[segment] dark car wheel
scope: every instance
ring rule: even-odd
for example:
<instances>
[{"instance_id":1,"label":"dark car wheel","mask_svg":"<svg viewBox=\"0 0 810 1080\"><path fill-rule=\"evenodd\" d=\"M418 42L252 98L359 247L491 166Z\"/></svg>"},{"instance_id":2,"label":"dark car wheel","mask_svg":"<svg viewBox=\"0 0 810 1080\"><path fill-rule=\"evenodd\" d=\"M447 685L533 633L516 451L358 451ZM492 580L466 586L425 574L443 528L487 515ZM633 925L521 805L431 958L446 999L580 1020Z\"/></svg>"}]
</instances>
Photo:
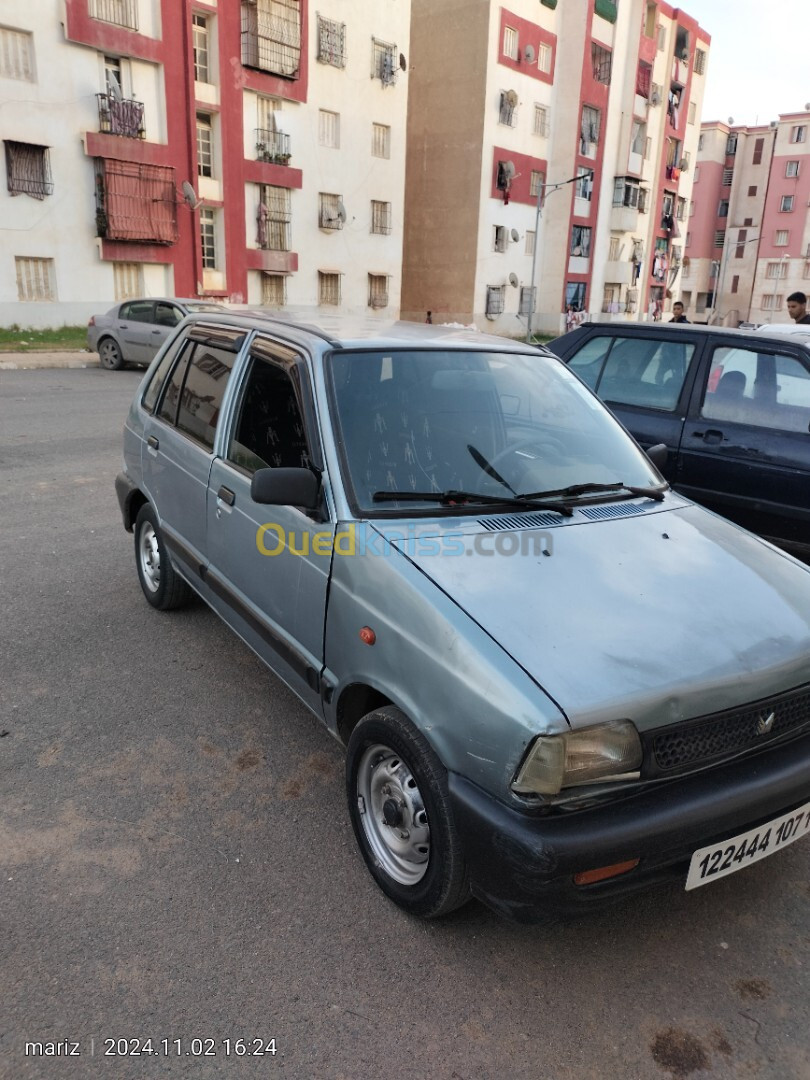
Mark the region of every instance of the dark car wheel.
<instances>
[{"instance_id":1,"label":"dark car wheel","mask_svg":"<svg viewBox=\"0 0 810 1080\"><path fill-rule=\"evenodd\" d=\"M467 870L452 817L446 771L429 744L399 709L391 706L371 712L358 723L349 739L346 763L347 796L352 824L365 863L383 892L409 913L426 918L440 917L463 905L470 897Z\"/></svg>"},{"instance_id":2,"label":"dark car wheel","mask_svg":"<svg viewBox=\"0 0 810 1080\"><path fill-rule=\"evenodd\" d=\"M108 370L120 370L124 365L124 359L119 346L111 337L105 337L99 342L98 351L101 366Z\"/></svg>"},{"instance_id":3,"label":"dark car wheel","mask_svg":"<svg viewBox=\"0 0 810 1080\"><path fill-rule=\"evenodd\" d=\"M138 513L134 529L135 556L139 580L147 601L158 610L170 610L184 605L193 595L191 588L173 568L153 507L147 503L143 505Z\"/></svg>"}]
</instances>

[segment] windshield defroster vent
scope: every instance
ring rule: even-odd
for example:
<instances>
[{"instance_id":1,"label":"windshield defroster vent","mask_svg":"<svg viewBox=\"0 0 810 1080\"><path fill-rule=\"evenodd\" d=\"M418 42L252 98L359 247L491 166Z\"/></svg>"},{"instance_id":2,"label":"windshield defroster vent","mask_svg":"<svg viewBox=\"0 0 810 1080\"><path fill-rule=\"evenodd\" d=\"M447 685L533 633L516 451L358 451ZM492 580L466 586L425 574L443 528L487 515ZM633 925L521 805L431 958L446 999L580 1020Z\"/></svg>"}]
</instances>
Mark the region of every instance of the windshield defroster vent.
<instances>
[{"instance_id":1,"label":"windshield defroster vent","mask_svg":"<svg viewBox=\"0 0 810 1080\"><path fill-rule=\"evenodd\" d=\"M487 519L480 519L479 524L488 531L506 531L518 529L557 526L563 522L561 516L555 513L543 512L520 514Z\"/></svg>"},{"instance_id":2,"label":"windshield defroster vent","mask_svg":"<svg viewBox=\"0 0 810 1080\"><path fill-rule=\"evenodd\" d=\"M604 505L579 508L580 512L589 519L596 520L614 518L618 518L645 513L647 507L634 504L624 504L622 505Z\"/></svg>"}]
</instances>

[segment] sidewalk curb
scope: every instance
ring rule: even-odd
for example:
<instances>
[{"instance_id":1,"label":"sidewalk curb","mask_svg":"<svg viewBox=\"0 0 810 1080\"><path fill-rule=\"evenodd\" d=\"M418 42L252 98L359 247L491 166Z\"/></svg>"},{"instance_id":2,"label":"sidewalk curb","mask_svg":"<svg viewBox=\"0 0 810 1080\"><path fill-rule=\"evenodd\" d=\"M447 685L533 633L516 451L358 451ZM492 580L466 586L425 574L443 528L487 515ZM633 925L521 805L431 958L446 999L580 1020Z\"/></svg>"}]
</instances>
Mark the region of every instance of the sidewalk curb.
<instances>
[{"instance_id":1,"label":"sidewalk curb","mask_svg":"<svg viewBox=\"0 0 810 1080\"><path fill-rule=\"evenodd\" d=\"M77 351L64 352L0 353L0 371L9 370L91 368L101 367L96 353Z\"/></svg>"}]
</instances>

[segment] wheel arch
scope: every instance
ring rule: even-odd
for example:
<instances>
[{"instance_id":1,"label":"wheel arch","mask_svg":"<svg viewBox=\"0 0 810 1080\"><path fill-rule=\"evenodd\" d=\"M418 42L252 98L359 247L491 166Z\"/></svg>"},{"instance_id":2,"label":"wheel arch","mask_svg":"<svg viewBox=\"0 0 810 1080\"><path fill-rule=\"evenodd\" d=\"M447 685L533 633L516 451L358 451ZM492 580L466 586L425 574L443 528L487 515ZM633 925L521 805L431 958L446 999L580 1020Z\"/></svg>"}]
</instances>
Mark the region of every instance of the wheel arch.
<instances>
[{"instance_id":1,"label":"wheel arch","mask_svg":"<svg viewBox=\"0 0 810 1080\"><path fill-rule=\"evenodd\" d=\"M376 688L364 683L352 683L344 688L339 697L336 708L336 723L337 733L342 743L347 745L352 732L357 724L365 715L379 708L397 703Z\"/></svg>"}]
</instances>

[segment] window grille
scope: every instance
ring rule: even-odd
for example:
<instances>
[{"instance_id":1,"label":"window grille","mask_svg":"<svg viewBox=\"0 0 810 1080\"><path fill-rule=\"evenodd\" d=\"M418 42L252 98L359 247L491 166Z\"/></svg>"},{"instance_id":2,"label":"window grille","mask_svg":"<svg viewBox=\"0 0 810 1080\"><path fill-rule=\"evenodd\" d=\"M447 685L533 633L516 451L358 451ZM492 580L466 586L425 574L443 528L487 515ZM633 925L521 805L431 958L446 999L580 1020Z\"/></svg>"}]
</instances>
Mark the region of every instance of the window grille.
<instances>
[{"instance_id":1,"label":"window grille","mask_svg":"<svg viewBox=\"0 0 810 1080\"><path fill-rule=\"evenodd\" d=\"M777 262L768 262L766 269L766 277L771 279L780 278L786 278L788 275L788 265L787 261L781 260Z\"/></svg>"},{"instance_id":2,"label":"window grille","mask_svg":"<svg viewBox=\"0 0 810 1080\"><path fill-rule=\"evenodd\" d=\"M386 159L390 159L390 144L391 130L390 126L374 123L372 126L372 156Z\"/></svg>"},{"instance_id":3,"label":"window grille","mask_svg":"<svg viewBox=\"0 0 810 1080\"><path fill-rule=\"evenodd\" d=\"M516 118L517 107L516 103L510 102L510 92L505 91L501 91L500 98L499 123L507 126L514 127L516 123Z\"/></svg>"},{"instance_id":4,"label":"window grille","mask_svg":"<svg viewBox=\"0 0 810 1080\"><path fill-rule=\"evenodd\" d=\"M388 287L388 278L386 275L368 274L368 306L377 309L387 307L389 302Z\"/></svg>"},{"instance_id":5,"label":"window grille","mask_svg":"<svg viewBox=\"0 0 810 1080\"><path fill-rule=\"evenodd\" d=\"M519 315L526 317L535 310L536 298L536 287L524 287L520 288L519 307Z\"/></svg>"},{"instance_id":6,"label":"window grille","mask_svg":"<svg viewBox=\"0 0 810 1080\"><path fill-rule=\"evenodd\" d=\"M326 110L319 110L319 144L326 147L333 148L339 148L340 144L340 117L338 113L333 112Z\"/></svg>"},{"instance_id":7,"label":"window grille","mask_svg":"<svg viewBox=\"0 0 810 1080\"><path fill-rule=\"evenodd\" d=\"M596 42L592 42L591 47L592 70L594 80L599 83L606 84L610 84L611 80L612 62L612 53Z\"/></svg>"},{"instance_id":8,"label":"window grille","mask_svg":"<svg viewBox=\"0 0 810 1080\"><path fill-rule=\"evenodd\" d=\"M96 161L96 216L97 234L105 239L163 244L174 244L177 239L177 204L175 172L171 167L99 158Z\"/></svg>"},{"instance_id":9,"label":"window grille","mask_svg":"<svg viewBox=\"0 0 810 1080\"><path fill-rule=\"evenodd\" d=\"M15 257L16 276L18 299L22 301L56 301L55 274L54 260L44 258Z\"/></svg>"},{"instance_id":10,"label":"window grille","mask_svg":"<svg viewBox=\"0 0 810 1080\"><path fill-rule=\"evenodd\" d=\"M89 0L88 13L92 18L134 30L138 29L138 0Z\"/></svg>"},{"instance_id":11,"label":"window grille","mask_svg":"<svg viewBox=\"0 0 810 1080\"><path fill-rule=\"evenodd\" d=\"M379 78L383 86L389 86L394 84L396 80L397 63L396 58L396 45L387 43L372 37L372 53L371 78Z\"/></svg>"},{"instance_id":12,"label":"window grille","mask_svg":"<svg viewBox=\"0 0 810 1080\"><path fill-rule=\"evenodd\" d=\"M23 81L34 82L33 47L33 38L31 33L0 27L0 77Z\"/></svg>"},{"instance_id":13,"label":"window grille","mask_svg":"<svg viewBox=\"0 0 810 1080\"><path fill-rule=\"evenodd\" d=\"M508 26L504 27L503 42L503 54L510 59L517 60L518 54L518 33L514 28Z\"/></svg>"},{"instance_id":14,"label":"window grille","mask_svg":"<svg viewBox=\"0 0 810 1080\"><path fill-rule=\"evenodd\" d=\"M533 255L535 248L535 237L536 235L534 231L527 231L525 238L525 255Z\"/></svg>"},{"instance_id":15,"label":"window grille","mask_svg":"<svg viewBox=\"0 0 810 1080\"><path fill-rule=\"evenodd\" d=\"M592 231L591 227L574 225L571 232L570 249L570 255L576 257L589 258L591 249L591 243Z\"/></svg>"},{"instance_id":16,"label":"window grille","mask_svg":"<svg viewBox=\"0 0 810 1080\"><path fill-rule=\"evenodd\" d=\"M278 308L286 306L286 275L264 272L261 277L262 293L261 302L263 306Z\"/></svg>"},{"instance_id":17,"label":"window grille","mask_svg":"<svg viewBox=\"0 0 810 1080\"><path fill-rule=\"evenodd\" d=\"M731 186L733 179L733 168L724 168L722 174L722 180L721 182L723 187L727 187Z\"/></svg>"},{"instance_id":18,"label":"window grille","mask_svg":"<svg viewBox=\"0 0 810 1080\"><path fill-rule=\"evenodd\" d=\"M317 59L323 63L342 68L346 63L346 24L335 21L318 16L317 25L318 36L317 51Z\"/></svg>"},{"instance_id":19,"label":"window grille","mask_svg":"<svg viewBox=\"0 0 810 1080\"><path fill-rule=\"evenodd\" d=\"M215 211L211 208L203 206L200 210L200 228L202 255L202 265L204 269L216 269L217 262L216 257L216 230Z\"/></svg>"},{"instance_id":20,"label":"window grille","mask_svg":"<svg viewBox=\"0 0 810 1080\"><path fill-rule=\"evenodd\" d=\"M260 248L268 250L286 251L290 250L291 216L291 194L289 189L270 185L260 185L259 204L257 215L257 243Z\"/></svg>"},{"instance_id":21,"label":"window grille","mask_svg":"<svg viewBox=\"0 0 810 1080\"><path fill-rule=\"evenodd\" d=\"M207 17L195 13L192 17L193 39L194 75L196 82L209 83L209 40L208 21Z\"/></svg>"},{"instance_id":22,"label":"window grille","mask_svg":"<svg viewBox=\"0 0 810 1080\"><path fill-rule=\"evenodd\" d=\"M271 72L289 78L297 78L299 74L301 46L301 23L300 0L243 0L241 26L242 60L243 65Z\"/></svg>"},{"instance_id":23,"label":"window grille","mask_svg":"<svg viewBox=\"0 0 810 1080\"><path fill-rule=\"evenodd\" d=\"M789 230L776 230L775 234L774 245L777 246L787 246L789 242Z\"/></svg>"},{"instance_id":24,"label":"window grille","mask_svg":"<svg viewBox=\"0 0 810 1080\"><path fill-rule=\"evenodd\" d=\"M27 194L39 200L53 193L54 187L50 170L49 151L47 147L6 140L5 145L8 190L12 196Z\"/></svg>"},{"instance_id":25,"label":"window grille","mask_svg":"<svg viewBox=\"0 0 810 1080\"><path fill-rule=\"evenodd\" d=\"M196 118L197 153L197 172L200 177L213 177L213 152L211 119L209 115L197 113Z\"/></svg>"},{"instance_id":26,"label":"window grille","mask_svg":"<svg viewBox=\"0 0 810 1080\"><path fill-rule=\"evenodd\" d=\"M539 105L535 105L534 116L534 134L543 137L548 137L550 133L549 111L547 107Z\"/></svg>"},{"instance_id":27,"label":"window grille","mask_svg":"<svg viewBox=\"0 0 810 1080\"><path fill-rule=\"evenodd\" d=\"M343 228L345 213L341 214L343 206L340 194L319 193L319 228L339 230Z\"/></svg>"},{"instance_id":28,"label":"window grille","mask_svg":"<svg viewBox=\"0 0 810 1080\"><path fill-rule=\"evenodd\" d=\"M694 65L694 72L701 75L705 73L706 61L706 52L698 48L695 50Z\"/></svg>"},{"instance_id":29,"label":"window grille","mask_svg":"<svg viewBox=\"0 0 810 1080\"><path fill-rule=\"evenodd\" d=\"M391 233L392 229L391 202L387 202L372 200L371 205L372 214L371 227L371 232L375 234L380 234L387 235Z\"/></svg>"},{"instance_id":30,"label":"window grille","mask_svg":"<svg viewBox=\"0 0 810 1080\"><path fill-rule=\"evenodd\" d=\"M326 305L340 305L341 301L341 274L332 272L318 271L319 299L319 304Z\"/></svg>"},{"instance_id":31,"label":"window grille","mask_svg":"<svg viewBox=\"0 0 810 1080\"><path fill-rule=\"evenodd\" d=\"M783 299L782 295L776 295L772 294L763 294L761 306L762 310L778 310L782 308L783 303Z\"/></svg>"},{"instance_id":32,"label":"window grille","mask_svg":"<svg viewBox=\"0 0 810 1080\"><path fill-rule=\"evenodd\" d=\"M132 138L145 138L144 114L145 110L143 103L132 99L122 99L109 93L100 93L96 95L98 104L100 132Z\"/></svg>"},{"instance_id":33,"label":"window grille","mask_svg":"<svg viewBox=\"0 0 810 1080\"><path fill-rule=\"evenodd\" d=\"M714 240L713 247L717 248L721 248L724 246L725 238L725 230L716 230L714 234Z\"/></svg>"},{"instance_id":34,"label":"window grille","mask_svg":"<svg viewBox=\"0 0 810 1080\"><path fill-rule=\"evenodd\" d=\"M124 300L136 297L142 296L144 292L144 280L142 264L131 262L117 262L113 264L114 288L115 300Z\"/></svg>"},{"instance_id":35,"label":"window grille","mask_svg":"<svg viewBox=\"0 0 810 1080\"><path fill-rule=\"evenodd\" d=\"M502 314L504 310L505 298L505 286L487 286L485 314L488 316L496 316Z\"/></svg>"},{"instance_id":36,"label":"window grille","mask_svg":"<svg viewBox=\"0 0 810 1080\"><path fill-rule=\"evenodd\" d=\"M531 170L530 177L530 196L531 196L536 198L540 193L544 185L545 179L544 172L536 170Z\"/></svg>"}]
</instances>

